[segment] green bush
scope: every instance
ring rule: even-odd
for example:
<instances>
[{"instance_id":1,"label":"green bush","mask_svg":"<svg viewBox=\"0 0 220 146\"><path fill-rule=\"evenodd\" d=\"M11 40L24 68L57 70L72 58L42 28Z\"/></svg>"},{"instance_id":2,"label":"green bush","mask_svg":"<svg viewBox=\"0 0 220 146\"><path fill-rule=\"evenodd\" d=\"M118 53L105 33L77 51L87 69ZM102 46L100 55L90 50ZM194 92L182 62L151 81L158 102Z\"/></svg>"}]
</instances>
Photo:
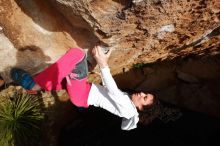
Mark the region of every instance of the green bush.
<instances>
[{"instance_id":1,"label":"green bush","mask_svg":"<svg viewBox=\"0 0 220 146\"><path fill-rule=\"evenodd\" d=\"M133 64L133 68L136 69L142 69L146 66L145 65L144 63L136 63L138 64Z\"/></svg>"},{"instance_id":2,"label":"green bush","mask_svg":"<svg viewBox=\"0 0 220 146\"><path fill-rule=\"evenodd\" d=\"M39 142L41 137L42 132L41 131L41 126L44 116L39 99L37 96L31 95L25 93L21 94L16 93L12 96L14 97L9 97L5 98L4 102L0 102L0 145L3 146L33 146L38 145Z\"/></svg>"}]
</instances>

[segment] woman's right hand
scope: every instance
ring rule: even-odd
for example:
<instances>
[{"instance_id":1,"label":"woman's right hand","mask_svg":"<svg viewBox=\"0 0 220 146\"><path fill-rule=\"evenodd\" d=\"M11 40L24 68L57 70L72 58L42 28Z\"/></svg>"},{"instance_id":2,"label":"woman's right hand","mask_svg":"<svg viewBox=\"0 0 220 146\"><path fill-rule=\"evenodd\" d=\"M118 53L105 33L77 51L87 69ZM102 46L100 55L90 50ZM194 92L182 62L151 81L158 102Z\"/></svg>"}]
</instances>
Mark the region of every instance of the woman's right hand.
<instances>
[{"instance_id":1,"label":"woman's right hand","mask_svg":"<svg viewBox=\"0 0 220 146\"><path fill-rule=\"evenodd\" d=\"M108 60L110 56L111 52L111 49L109 49L109 50L106 54L103 52L101 47L99 46L95 46L92 50L92 52L93 56L97 63L101 68L103 68L107 66L108 66Z\"/></svg>"}]
</instances>

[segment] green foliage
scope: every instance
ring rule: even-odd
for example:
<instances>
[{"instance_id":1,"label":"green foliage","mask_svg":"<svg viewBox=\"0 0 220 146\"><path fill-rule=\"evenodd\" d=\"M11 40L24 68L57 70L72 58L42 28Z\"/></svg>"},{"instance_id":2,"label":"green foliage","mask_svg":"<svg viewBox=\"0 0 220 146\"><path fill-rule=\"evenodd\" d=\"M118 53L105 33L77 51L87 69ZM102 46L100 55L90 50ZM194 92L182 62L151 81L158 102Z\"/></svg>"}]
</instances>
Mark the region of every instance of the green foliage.
<instances>
[{"instance_id":1,"label":"green foliage","mask_svg":"<svg viewBox=\"0 0 220 146\"><path fill-rule=\"evenodd\" d=\"M133 64L133 68L136 69L142 69L146 66L145 65L144 63L136 63L138 64Z\"/></svg>"},{"instance_id":2,"label":"green foliage","mask_svg":"<svg viewBox=\"0 0 220 146\"><path fill-rule=\"evenodd\" d=\"M15 93L13 97L7 97L8 100L4 100L4 102L0 103L0 145L3 146L33 146L38 144L40 140L41 134L41 126L44 115L41 109L41 105L39 100L37 96L26 94L25 93L21 94ZM4 97L0 97L1 98L6 98Z\"/></svg>"}]
</instances>

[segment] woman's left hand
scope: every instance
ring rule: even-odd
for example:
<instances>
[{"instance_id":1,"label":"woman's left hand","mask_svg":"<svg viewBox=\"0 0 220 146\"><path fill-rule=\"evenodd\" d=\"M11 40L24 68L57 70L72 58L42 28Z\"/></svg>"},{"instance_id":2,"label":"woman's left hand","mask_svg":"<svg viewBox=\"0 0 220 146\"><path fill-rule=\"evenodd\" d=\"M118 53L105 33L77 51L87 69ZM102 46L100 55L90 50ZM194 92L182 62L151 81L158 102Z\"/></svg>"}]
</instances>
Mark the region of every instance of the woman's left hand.
<instances>
[{"instance_id":1,"label":"woman's left hand","mask_svg":"<svg viewBox=\"0 0 220 146\"><path fill-rule=\"evenodd\" d=\"M103 68L107 66L108 66L108 60L110 56L111 52L111 49L109 49L109 50L106 54L103 52L101 47L99 46L95 46L92 50L92 52L93 56L97 63L101 68Z\"/></svg>"}]
</instances>

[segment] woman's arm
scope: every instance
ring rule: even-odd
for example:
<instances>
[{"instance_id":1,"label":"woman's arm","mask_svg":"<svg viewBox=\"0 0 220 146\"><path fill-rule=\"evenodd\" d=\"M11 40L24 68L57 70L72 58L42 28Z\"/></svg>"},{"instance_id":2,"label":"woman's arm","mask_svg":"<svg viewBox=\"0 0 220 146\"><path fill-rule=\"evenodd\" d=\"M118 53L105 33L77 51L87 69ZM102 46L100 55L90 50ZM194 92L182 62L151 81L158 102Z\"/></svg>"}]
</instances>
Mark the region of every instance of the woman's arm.
<instances>
[{"instance_id":1,"label":"woman's arm","mask_svg":"<svg viewBox=\"0 0 220 146\"><path fill-rule=\"evenodd\" d=\"M115 113L115 109L116 109L120 116L125 118L122 123L123 123L122 127L124 128L122 129L128 129L132 128L130 127L131 125L135 126L133 128L135 128L136 124L138 120L138 114L136 110L136 108L132 103L132 102L127 95L126 95L118 88L116 83L113 78L110 72L110 70L107 63L111 52L111 50L106 54L103 53L100 47L95 47L93 50L93 54L95 59L100 67L101 72L103 81L105 84L106 88L108 91L110 95L106 103L103 102L98 105L103 104L100 106L107 110L113 112L111 113ZM113 109L109 109L109 107L113 107L107 104L110 103L115 107ZM126 96L127 98L124 97Z\"/></svg>"},{"instance_id":2,"label":"woman's arm","mask_svg":"<svg viewBox=\"0 0 220 146\"><path fill-rule=\"evenodd\" d=\"M109 91L110 93L114 94L119 92L120 91L117 86L117 85L114 80L110 72L110 70L108 66L108 60L110 56L111 52L111 48L107 53L108 54L104 54L104 52L103 52L101 47L99 46L97 46L93 48L92 52L95 59L100 68L102 76L102 79L106 87Z\"/></svg>"}]
</instances>

